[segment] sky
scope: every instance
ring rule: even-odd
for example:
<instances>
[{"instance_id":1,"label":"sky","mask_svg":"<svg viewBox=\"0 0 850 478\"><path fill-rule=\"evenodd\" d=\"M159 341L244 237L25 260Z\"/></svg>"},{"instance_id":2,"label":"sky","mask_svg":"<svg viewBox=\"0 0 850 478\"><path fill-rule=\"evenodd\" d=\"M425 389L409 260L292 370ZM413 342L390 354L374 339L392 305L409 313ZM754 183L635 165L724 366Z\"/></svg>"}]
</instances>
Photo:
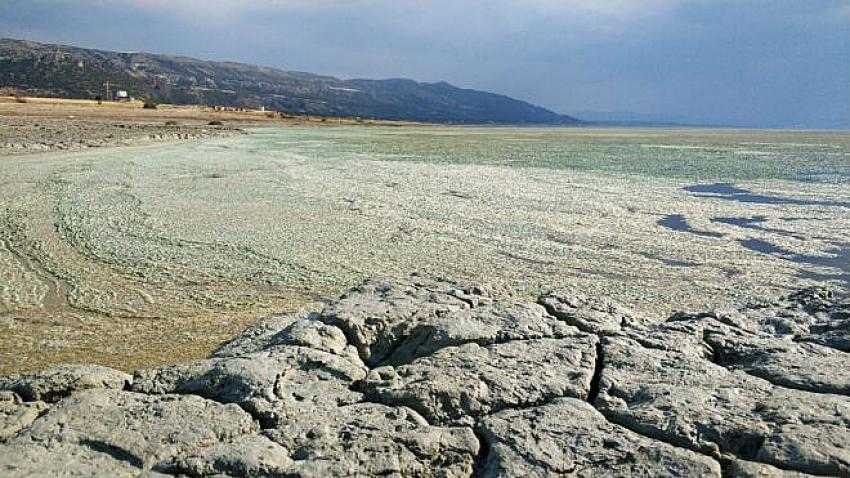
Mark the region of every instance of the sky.
<instances>
[{"instance_id":1,"label":"sky","mask_svg":"<svg viewBox=\"0 0 850 478\"><path fill-rule=\"evenodd\" d=\"M177 54L215 60L232 60L349 78L410 78L422 81L447 81L461 87L489 90L525 100L565 114L588 112L627 112L661 120L763 127L850 128L850 0L255 0L0 0L0 36L113 50Z\"/></svg>"}]
</instances>

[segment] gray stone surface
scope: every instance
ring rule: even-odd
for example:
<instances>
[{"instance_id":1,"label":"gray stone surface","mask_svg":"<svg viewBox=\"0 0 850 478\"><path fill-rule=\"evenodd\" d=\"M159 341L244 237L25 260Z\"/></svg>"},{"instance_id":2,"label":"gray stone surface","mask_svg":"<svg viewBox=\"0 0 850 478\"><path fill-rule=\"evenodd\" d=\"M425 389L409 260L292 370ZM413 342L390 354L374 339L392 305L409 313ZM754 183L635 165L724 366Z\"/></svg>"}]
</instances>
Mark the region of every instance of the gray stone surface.
<instances>
[{"instance_id":1,"label":"gray stone surface","mask_svg":"<svg viewBox=\"0 0 850 478\"><path fill-rule=\"evenodd\" d=\"M608 421L605 417L586 402L570 398L555 400L544 406L521 410L507 410L482 419L481 434L490 450L483 468L483 475L495 477L539 477L562 476L598 477L680 477L684 476L721 477L720 463L706 456L645 437Z\"/></svg>"},{"instance_id":2,"label":"gray stone surface","mask_svg":"<svg viewBox=\"0 0 850 478\"><path fill-rule=\"evenodd\" d=\"M651 437L718 457L722 454L732 454L738 457L814 474L850 475L850 399L842 396L807 392L777 387L766 381L741 372L732 371L690 354L645 348L630 339L606 339L603 344L605 366L601 378L601 390L595 404L610 420Z\"/></svg>"},{"instance_id":3,"label":"gray stone surface","mask_svg":"<svg viewBox=\"0 0 850 478\"><path fill-rule=\"evenodd\" d=\"M400 367L383 367L371 371L365 387L367 396L373 401L408 406L418 411L433 423L472 425L476 418L510 407L527 407L544 403L555 398L568 396L584 399L588 396L596 363L596 335L578 334L572 337L561 339L535 339L483 346L472 343L457 347L449 347Z\"/></svg>"},{"instance_id":4,"label":"gray stone surface","mask_svg":"<svg viewBox=\"0 0 850 478\"><path fill-rule=\"evenodd\" d=\"M587 297L581 294L562 291L553 291L540 297L538 302L545 307L548 312L559 319L586 332L601 334L618 332L627 327L635 328L646 323L647 319L632 311L608 299Z\"/></svg>"},{"instance_id":5,"label":"gray stone surface","mask_svg":"<svg viewBox=\"0 0 850 478\"><path fill-rule=\"evenodd\" d=\"M318 313L270 317L254 326L204 360L136 372L134 376L98 366L65 366L22 377L0 378L0 476L50 476L335 477L354 476L437 477L580 476L592 477L721 476L756 477L850 476L850 409L847 338L850 306L823 289L808 289L778 300L695 313L678 313L666 321L652 321L606 299L556 292L544 295L535 303L496 300L480 287L415 276L407 281L370 280Z\"/></svg>"},{"instance_id":6,"label":"gray stone surface","mask_svg":"<svg viewBox=\"0 0 850 478\"><path fill-rule=\"evenodd\" d=\"M482 345L514 340L572 335L574 329L548 315L543 307L534 304L506 303L494 303L484 290L476 286L463 287L454 283L416 277L411 283L392 282L385 279L372 279L345 295L342 299L326 308L321 314L320 320L340 328L371 367L382 363L402 364L445 347L474 342Z\"/></svg>"},{"instance_id":7,"label":"gray stone surface","mask_svg":"<svg viewBox=\"0 0 850 478\"><path fill-rule=\"evenodd\" d=\"M718 310L702 314L680 314L674 320L652 330L655 334L669 335L673 329L691 331L692 336L700 338L712 361L727 368L742 371L780 386L819 393L850 394L850 370L847 366L850 354L842 344L843 337L850 333L850 314L847 302L836 302L829 292L816 289L807 289L779 301L733 309ZM631 333L632 338L644 342Z\"/></svg>"},{"instance_id":8,"label":"gray stone surface","mask_svg":"<svg viewBox=\"0 0 850 478\"><path fill-rule=\"evenodd\" d=\"M144 472L135 464L112 455L109 450L71 442L57 441L46 443L35 442L27 443L6 443L0 455L0 476L17 477L67 477L72 478L95 477L101 478L124 477L128 478L143 477L158 477L168 476L153 472Z\"/></svg>"},{"instance_id":9,"label":"gray stone surface","mask_svg":"<svg viewBox=\"0 0 850 478\"><path fill-rule=\"evenodd\" d=\"M218 348L212 355L212 357L234 357L262 351L268 347L273 345L278 335L284 330L302 317L298 315L283 315L265 318L244 330L240 335Z\"/></svg>"},{"instance_id":10,"label":"gray stone surface","mask_svg":"<svg viewBox=\"0 0 850 478\"><path fill-rule=\"evenodd\" d=\"M732 460L727 469L728 476L739 478L803 478L817 476L797 472L780 469L772 466L760 463L741 460Z\"/></svg>"},{"instance_id":11,"label":"gray stone surface","mask_svg":"<svg viewBox=\"0 0 850 478\"><path fill-rule=\"evenodd\" d=\"M806 332L800 335L799 340L803 341L816 343L846 352L850 352L850 300L845 300L844 302L838 303L828 308L828 315L821 315L818 321L812 324Z\"/></svg>"},{"instance_id":12,"label":"gray stone surface","mask_svg":"<svg viewBox=\"0 0 850 478\"><path fill-rule=\"evenodd\" d=\"M109 390L86 390L74 394L58 403L26 430L7 442L0 453L0 475L21 476L31 473L37 475L46 474L46 470L55 469L62 475L83 476L94 474L101 476L133 476L143 470L154 471L169 467L169 463L177 457L216 444L231 444L258 431L258 427L248 414L235 405L224 405L195 396L151 396L128 392Z\"/></svg>"},{"instance_id":13,"label":"gray stone surface","mask_svg":"<svg viewBox=\"0 0 850 478\"><path fill-rule=\"evenodd\" d=\"M357 403L318 413L305 413L265 432L268 437L290 450L297 466L296 470L304 476L324 477L328 476L465 477L471 476L479 449L479 443L471 428L448 428L431 426L418 413L404 407L393 407L371 403Z\"/></svg>"},{"instance_id":14,"label":"gray stone surface","mask_svg":"<svg viewBox=\"0 0 850 478\"><path fill-rule=\"evenodd\" d=\"M293 461L289 455L289 451L262 435L248 435L239 440L223 443L219 442L211 446L195 449L179 455L160 466L161 470L173 474L179 474L191 476L212 476L216 475L237 476L283 476L292 471Z\"/></svg>"},{"instance_id":15,"label":"gray stone surface","mask_svg":"<svg viewBox=\"0 0 850 478\"><path fill-rule=\"evenodd\" d=\"M194 394L216 400L223 403L237 403L252 413L266 426L299 411L304 402L309 402L320 408L333 407L358 402L361 397L359 393L350 390L351 383L366 378L367 369L360 363L354 363L348 359L307 347L293 346L281 350L259 352L238 357L216 358L193 363L139 371L135 375L132 390L152 394L173 393Z\"/></svg>"},{"instance_id":16,"label":"gray stone surface","mask_svg":"<svg viewBox=\"0 0 850 478\"><path fill-rule=\"evenodd\" d=\"M60 365L40 373L2 379L0 377L0 389L15 392L26 401L37 401L54 402L78 390L105 388L121 390L131 381L131 375L109 368L96 365Z\"/></svg>"},{"instance_id":17,"label":"gray stone surface","mask_svg":"<svg viewBox=\"0 0 850 478\"><path fill-rule=\"evenodd\" d=\"M0 443L1 443L14 436L29 426L47 409L47 405L43 402L38 401L32 402L23 402L20 397L12 392L0 392Z\"/></svg>"},{"instance_id":18,"label":"gray stone surface","mask_svg":"<svg viewBox=\"0 0 850 478\"><path fill-rule=\"evenodd\" d=\"M301 315L272 317L264 320L246 330L236 338L224 345L211 355L218 358L235 357L263 351L285 350L290 346L302 346L337 355L350 358L352 362L360 363L357 351L354 347L349 345L343 332L336 327L325 324L316 320L316 314L305 314Z\"/></svg>"},{"instance_id":19,"label":"gray stone surface","mask_svg":"<svg viewBox=\"0 0 850 478\"><path fill-rule=\"evenodd\" d=\"M742 370L749 374L762 378L776 385L820 393L828 393L850 395L850 353L844 352L814 343L794 342L791 337L779 338L759 336L729 337L731 336L708 334L705 341L714 349L715 362L728 367Z\"/></svg>"}]
</instances>

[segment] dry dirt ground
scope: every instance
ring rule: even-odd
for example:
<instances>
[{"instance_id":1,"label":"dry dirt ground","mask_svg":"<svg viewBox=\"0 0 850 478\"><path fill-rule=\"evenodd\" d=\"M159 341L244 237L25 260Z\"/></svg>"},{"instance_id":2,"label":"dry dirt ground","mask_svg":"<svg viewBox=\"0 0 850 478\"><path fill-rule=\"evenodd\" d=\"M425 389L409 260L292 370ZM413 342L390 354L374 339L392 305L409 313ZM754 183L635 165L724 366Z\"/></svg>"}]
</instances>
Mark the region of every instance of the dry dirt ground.
<instances>
[{"instance_id":1,"label":"dry dirt ground","mask_svg":"<svg viewBox=\"0 0 850 478\"><path fill-rule=\"evenodd\" d=\"M155 109L144 109L142 102L105 102L100 104L95 101L58 99L0 97L0 154L12 154L64 150L80 150L102 147L153 144L171 141L193 140L225 136L240 132L240 128L263 125L344 125L349 124L372 125L400 125L409 123L283 115L269 111L239 111L193 106L160 105ZM221 125L209 125L218 121Z\"/></svg>"},{"instance_id":2,"label":"dry dirt ground","mask_svg":"<svg viewBox=\"0 0 850 478\"><path fill-rule=\"evenodd\" d=\"M413 125L414 123L374 120L360 120L349 118L333 118L280 114L270 111L222 109L198 106L160 105L155 109L144 109L140 101L128 102L104 102L100 104L91 100L78 100L43 98L17 98L0 96L0 115L7 116L54 118L67 118L72 117L82 120L94 122L130 122L134 121L155 123L173 120L191 125L203 125L212 120L216 120L243 125L257 124L324 125L347 125L351 124L374 125Z\"/></svg>"}]
</instances>

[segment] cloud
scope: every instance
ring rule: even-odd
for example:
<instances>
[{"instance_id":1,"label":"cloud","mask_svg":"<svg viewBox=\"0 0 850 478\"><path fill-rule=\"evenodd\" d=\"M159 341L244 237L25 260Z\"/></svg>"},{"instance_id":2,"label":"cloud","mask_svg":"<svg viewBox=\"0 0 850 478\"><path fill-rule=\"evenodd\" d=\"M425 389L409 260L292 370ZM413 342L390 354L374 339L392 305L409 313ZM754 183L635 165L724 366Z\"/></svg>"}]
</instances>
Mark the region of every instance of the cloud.
<instances>
[{"instance_id":1,"label":"cloud","mask_svg":"<svg viewBox=\"0 0 850 478\"><path fill-rule=\"evenodd\" d=\"M260 12L275 18L288 14L301 15L320 14L329 16L344 15L359 19L364 12L391 15L395 12L418 13L410 18L410 27L415 29L423 23L417 19L426 18L449 17L473 22L485 18L502 24L521 23L525 20L543 17L560 22L565 26L582 26L593 30L602 31L664 15L682 4L684 0L483 0L472 1L420 0L270 0L259 2L248 2L240 0L114 0L110 3L166 15L178 16L188 21L236 21L240 18L254 16ZM80 3L98 4L102 2L84 0Z\"/></svg>"},{"instance_id":2,"label":"cloud","mask_svg":"<svg viewBox=\"0 0 850 478\"><path fill-rule=\"evenodd\" d=\"M631 111L682 118L765 125L802 124L809 126L850 125L850 85L847 81L847 59L850 55L850 7L846 0L820 0L809 2L777 2L773 0L335 0L0 0L0 30L6 35L119 50L141 50L247 62L347 77L410 77L427 81L446 80L461 86L486 89L526 99L563 112L586 110Z\"/></svg>"}]
</instances>

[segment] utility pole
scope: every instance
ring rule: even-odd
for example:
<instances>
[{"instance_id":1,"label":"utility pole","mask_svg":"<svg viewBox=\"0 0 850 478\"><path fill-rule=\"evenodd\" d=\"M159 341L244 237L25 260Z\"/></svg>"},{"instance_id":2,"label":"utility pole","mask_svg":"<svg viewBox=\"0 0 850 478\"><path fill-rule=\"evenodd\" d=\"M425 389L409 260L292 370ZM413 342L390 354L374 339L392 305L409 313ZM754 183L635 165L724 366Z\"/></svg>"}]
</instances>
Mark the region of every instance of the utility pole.
<instances>
[{"instance_id":1,"label":"utility pole","mask_svg":"<svg viewBox=\"0 0 850 478\"><path fill-rule=\"evenodd\" d=\"M105 85L104 83L106 93L105 100L109 101L110 99L110 82L106 80Z\"/></svg>"}]
</instances>

